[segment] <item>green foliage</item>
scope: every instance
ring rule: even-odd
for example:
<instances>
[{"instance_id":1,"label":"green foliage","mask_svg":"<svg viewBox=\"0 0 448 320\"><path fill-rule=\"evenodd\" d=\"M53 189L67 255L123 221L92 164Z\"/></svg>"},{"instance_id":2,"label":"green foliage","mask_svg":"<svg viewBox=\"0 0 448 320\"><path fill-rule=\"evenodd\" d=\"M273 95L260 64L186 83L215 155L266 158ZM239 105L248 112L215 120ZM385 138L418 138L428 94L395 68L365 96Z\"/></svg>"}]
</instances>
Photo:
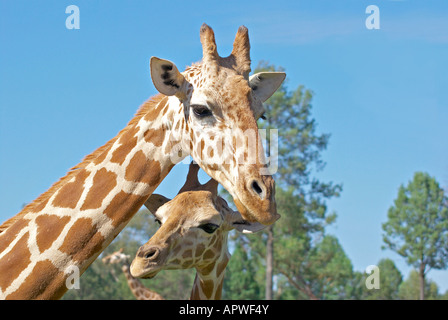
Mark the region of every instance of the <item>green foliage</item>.
<instances>
[{"instance_id":1,"label":"green foliage","mask_svg":"<svg viewBox=\"0 0 448 320\"><path fill-rule=\"evenodd\" d=\"M423 271L427 272L426 268L441 269L446 269L448 261L448 200L443 190L434 178L425 173L416 172L412 181L406 187L400 186L398 194L393 206L388 210L388 221L382 225L384 232L383 239L387 247L396 252L405 258L407 263L417 269L424 266Z\"/></svg>"},{"instance_id":2,"label":"green foliage","mask_svg":"<svg viewBox=\"0 0 448 320\"><path fill-rule=\"evenodd\" d=\"M322 182L313 177L314 173L324 168L324 163L321 158L321 154L327 147L330 134L317 134L317 123L311 116L313 92L301 85L292 91L288 91L285 82L278 91L265 103L266 113L266 121L260 121L260 128L279 129L278 154L279 169L275 176L277 184L276 193L277 208L282 217L274 226L274 271L283 283L282 292L277 298L328 299L343 297L343 282L352 274L352 266L336 239L330 236L324 236L326 226L335 221L336 213L328 213L325 201L340 194L342 186ZM261 63L255 72L266 70L280 70L266 63Z\"/></svg>"},{"instance_id":3,"label":"green foliage","mask_svg":"<svg viewBox=\"0 0 448 320\"><path fill-rule=\"evenodd\" d=\"M290 239L286 242L280 241L281 245L276 244L280 247L284 247L285 250L276 251L276 268L282 276L286 278L292 287L296 288L296 299L347 299L347 281L353 277L353 269L350 261L343 250L338 241L334 236L326 235L312 247L308 242L308 248L305 250L294 250L297 243ZM286 258L289 253L290 259Z\"/></svg>"},{"instance_id":4,"label":"green foliage","mask_svg":"<svg viewBox=\"0 0 448 320\"><path fill-rule=\"evenodd\" d=\"M409 275L407 279L400 285L398 294L398 298L402 300L418 300L420 295L420 283L419 274L416 270L412 270ZM424 289L425 295L425 299L430 300L435 300L439 299L438 291L438 287L436 283L430 280L425 280Z\"/></svg>"},{"instance_id":5,"label":"green foliage","mask_svg":"<svg viewBox=\"0 0 448 320\"><path fill-rule=\"evenodd\" d=\"M385 248L389 248L405 258L406 263L418 270L420 281L420 300L425 298L424 282L426 274L432 269L446 269L448 261L448 199L444 192L435 179L426 173L416 172L413 179L406 187L400 186L397 197L388 212L388 221L383 224L383 240L385 244Z\"/></svg>"},{"instance_id":6,"label":"green foliage","mask_svg":"<svg viewBox=\"0 0 448 320\"><path fill-rule=\"evenodd\" d=\"M248 246L244 246L243 242L238 238L234 241L235 247L230 261L226 269L226 273L223 288L223 299L236 300L242 300L249 299L253 300L263 299L264 289L263 285L257 279L257 275L256 270L262 269L261 262L258 256L251 256L248 250Z\"/></svg>"},{"instance_id":7,"label":"green foliage","mask_svg":"<svg viewBox=\"0 0 448 320\"><path fill-rule=\"evenodd\" d=\"M290 92L284 83L265 104L266 120L259 120L259 127L263 129L278 129L278 171L275 175L276 183L276 200L278 212L283 216L274 225L272 231L274 235L274 275L276 291L273 298L280 299L329 299L342 298L346 296L344 283L352 276L352 266L335 237L325 235L325 227L335 221L336 215L327 211L326 200L339 195L342 187L336 184L322 182L313 177L313 173L323 169L324 163L321 158L321 152L327 148L329 134L317 134L317 125L311 114L313 92L301 86ZM251 254L249 259L254 261L257 257L260 268L266 267L266 249L268 241L267 233L263 232L250 236L240 236ZM245 286L243 281L238 281L237 272L232 272L226 280L233 282L233 291L242 292ZM262 61L254 72L267 71L283 71ZM265 278L259 276L260 293ZM272 155L269 150L267 155ZM254 300L258 295L253 295Z\"/></svg>"},{"instance_id":8,"label":"green foliage","mask_svg":"<svg viewBox=\"0 0 448 320\"><path fill-rule=\"evenodd\" d=\"M365 282L369 274L362 274L361 276L360 289L358 293L357 299L370 300L397 300L399 297L399 290L401 283L402 285L403 278L402 274L391 259L381 259L377 265L379 269L380 287L379 289L366 289Z\"/></svg>"}]
</instances>

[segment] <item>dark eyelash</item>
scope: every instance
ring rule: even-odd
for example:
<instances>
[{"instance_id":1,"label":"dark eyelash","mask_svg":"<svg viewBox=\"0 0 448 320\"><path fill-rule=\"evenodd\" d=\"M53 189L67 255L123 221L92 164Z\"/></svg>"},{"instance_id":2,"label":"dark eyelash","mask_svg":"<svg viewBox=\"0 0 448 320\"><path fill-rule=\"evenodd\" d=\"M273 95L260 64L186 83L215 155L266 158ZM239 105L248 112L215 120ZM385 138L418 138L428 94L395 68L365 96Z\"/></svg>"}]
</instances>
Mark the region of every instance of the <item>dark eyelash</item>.
<instances>
[{"instance_id":1,"label":"dark eyelash","mask_svg":"<svg viewBox=\"0 0 448 320\"><path fill-rule=\"evenodd\" d=\"M211 110L206 107L207 106L197 105L192 105L193 111L196 116L201 118L211 116L212 114Z\"/></svg>"},{"instance_id":2,"label":"dark eyelash","mask_svg":"<svg viewBox=\"0 0 448 320\"><path fill-rule=\"evenodd\" d=\"M153 220L160 225L162 224L160 220L156 218Z\"/></svg>"},{"instance_id":3,"label":"dark eyelash","mask_svg":"<svg viewBox=\"0 0 448 320\"><path fill-rule=\"evenodd\" d=\"M214 232L219 226L215 224L211 223L207 223L207 224L200 225L199 228L200 228L206 232L210 234Z\"/></svg>"}]
</instances>

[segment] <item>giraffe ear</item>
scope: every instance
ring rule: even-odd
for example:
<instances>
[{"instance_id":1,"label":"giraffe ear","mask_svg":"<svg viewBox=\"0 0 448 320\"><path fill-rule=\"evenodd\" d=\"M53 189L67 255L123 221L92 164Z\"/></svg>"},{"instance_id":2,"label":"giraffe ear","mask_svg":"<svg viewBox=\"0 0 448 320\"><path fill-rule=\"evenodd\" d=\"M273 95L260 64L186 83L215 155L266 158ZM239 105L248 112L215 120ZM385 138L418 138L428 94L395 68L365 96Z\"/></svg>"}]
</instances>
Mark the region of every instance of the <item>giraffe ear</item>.
<instances>
[{"instance_id":1,"label":"giraffe ear","mask_svg":"<svg viewBox=\"0 0 448 320\"><path fill-rule=\"evenodd\" d=\"M182 100L184 95L184 89L185 77L179 72L176 66L173 62L155 57L151 57L150 62L150 71L152 80L154 85L159 92L165 95L169 96L176 95Z\"/></svg>"},{"instance_id":2,"label":"giraffe ear","mask_svg":"<svg viewBox=\"0 0 448 320\"><path fill-rule=\"evenodd\" d=\"M266 228L267 226L262 224L258 222L250 222L243 219L241 215L238 211L234 211L231 218L231 224L235 230L236 230L243 233L249 234L258 232Z\"/></svg>"},{"instance_id":3,"label":"giraffe ear","mask_svg":"<svg viewBox=\"0 0 448 320\"><path fill-rule=\"evenodd\" d=\"M144 204L149 211L153 214L157 211L159 207L160 207L171 200L170 199L158 194L152 194Z\"/></svg>"},{"instance_id":4,"label":"giraffe ear","mask_svg":"<svg viewBox=\"0 0 448 320\"><path fill-rule=\"evenodd\" d=\"M261 72L250 76L249 80L249 84L252 89L255 96L263 102L265 102L268 98L272 96L279 87L284 80L287 75L283 72Z\"/></svg>"}]
</instances>

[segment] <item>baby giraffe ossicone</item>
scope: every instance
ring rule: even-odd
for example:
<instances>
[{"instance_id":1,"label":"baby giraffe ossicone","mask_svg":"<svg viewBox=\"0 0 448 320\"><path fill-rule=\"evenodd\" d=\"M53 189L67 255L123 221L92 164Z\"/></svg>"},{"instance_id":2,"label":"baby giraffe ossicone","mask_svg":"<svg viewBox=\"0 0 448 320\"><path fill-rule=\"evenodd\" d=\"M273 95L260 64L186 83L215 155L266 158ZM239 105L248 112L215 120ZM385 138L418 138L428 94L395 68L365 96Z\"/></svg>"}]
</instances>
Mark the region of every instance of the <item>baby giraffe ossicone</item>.
<instances>
[{"instance_id":1,"label":"baby giraffe ossicone","mask_svg":"<svg viewBox=\"0 0 448 320\"><path fill-rule=\"evenodd\" d=\"M239 212L230 209L227 203L217 192L218 183L212 179L204 184L200 184L197 175L200 166L191 163L186 181L176 197L172 200L160 195L153 194L145 204L161 225L157 232L151 237L147 243L140 247L131 265L131 273L134 277L145 278L153 278L160 270L186 269L195 268L197 272L190 298L194 300L217 300L221 298L225 270L230 258L230 254L228 250L228 232L234 229L241 232L250 233L262 230L265 226L257 222L253 223L244 220Z\"/></svg>"}]
</instances>

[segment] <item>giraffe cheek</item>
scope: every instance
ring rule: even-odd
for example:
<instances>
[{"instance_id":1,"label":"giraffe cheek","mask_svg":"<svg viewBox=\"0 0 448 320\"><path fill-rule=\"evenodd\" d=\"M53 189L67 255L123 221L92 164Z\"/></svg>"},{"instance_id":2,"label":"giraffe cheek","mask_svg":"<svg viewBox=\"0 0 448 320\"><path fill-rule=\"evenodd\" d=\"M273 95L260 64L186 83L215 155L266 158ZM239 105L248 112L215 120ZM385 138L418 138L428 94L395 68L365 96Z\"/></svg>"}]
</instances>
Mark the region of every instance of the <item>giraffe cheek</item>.
<instances>
[{"instance_id":1,"label":"giraffe cheek","mask_svg":"<svg viewBox=\"0 0 448 320\"><path fill-rule=\"evenodd\" d=\"M202 244L199 244L196 248L195 256L197 260L198 259L201 258L204 252L205 248L206 247Z\"/></svg>"}]
</instances>

